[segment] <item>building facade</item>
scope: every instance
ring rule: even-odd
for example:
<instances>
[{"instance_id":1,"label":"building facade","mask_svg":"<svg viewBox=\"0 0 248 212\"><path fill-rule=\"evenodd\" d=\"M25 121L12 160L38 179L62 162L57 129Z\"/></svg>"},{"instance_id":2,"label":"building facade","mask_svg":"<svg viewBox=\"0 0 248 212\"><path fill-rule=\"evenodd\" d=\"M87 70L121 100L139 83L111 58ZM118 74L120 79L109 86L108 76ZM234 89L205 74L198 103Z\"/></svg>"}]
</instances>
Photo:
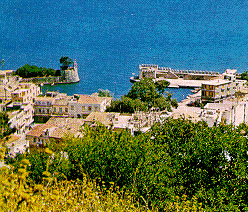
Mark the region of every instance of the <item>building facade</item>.
<instances>
[{"instance_id":1,"label":"building facade","mask_svg":"<svg viewBox=\"0 0 248 212\"><path fill-rule=\"evenodd\" d=\"M9 123L11 128L15 128L17 134L23 134L31 129L31 126L34 121L33 117L34 113L34 112L33 108L31 104L27 104L29 105L22 105L20 109L18 110L10 111L8 112L9 118Z\"/></svg>"},{"instance_id":2,"label":"building facade","mask_svg":"<svg viewBox=\"0 0 248 212\"><path fill-rule=\"evenodd\" d=\"M41 94L40 87L32 83L20 83L17 88L17 89L12 92L11 95L11 99L13 103L19 103L24 104L33 103L34 98L39 95Z\"/></svg>"},{"instance_id":3,"label":"building facade","mask_svg":"<svg viewBox=\"0 0 248 212\"><path fill-rule=\"evenodd\" d=\"M204 103L204 101L211 102L220 102L221 100L234 95L236 91L236 83L231 81L225 80L213 80L215 81L211 81L204 83L202 83L201 90L201 98Z\"/></svg>"},{"instance_id":4,"label":"building facade","mask_svg":"<svg viewBox=\"0 0 248 212\"><path fill-rule=\"evenodd\" d=\"M68 109L69 117L75 117L79 118L83 117L84 118L92 112L103 112L105 111L107 106L109 106L111 103L112 98L108 97L100 97L84 95L74 95L74 98L71 99L68 104Z\"/></svg>"}]
</instances>

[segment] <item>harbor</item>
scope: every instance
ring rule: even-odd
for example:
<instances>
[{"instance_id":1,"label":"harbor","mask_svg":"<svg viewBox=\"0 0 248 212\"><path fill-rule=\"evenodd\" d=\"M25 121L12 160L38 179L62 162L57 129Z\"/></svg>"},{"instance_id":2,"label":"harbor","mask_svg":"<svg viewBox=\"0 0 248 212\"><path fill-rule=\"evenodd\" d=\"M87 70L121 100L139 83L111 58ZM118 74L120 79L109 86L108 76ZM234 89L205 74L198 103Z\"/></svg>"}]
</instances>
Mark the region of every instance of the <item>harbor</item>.
<instances>
[{"instance_id":1,"label":"harbor","mask_svg":"<svg viewBox=\"0 0 248 212\"><path fill-rule=\"evenodd\" d=\"M133 76L130 78L130 82L135 82L141 80L139 79L148 78L153 79L153 81L160 81L165 80L169 82L170 83L169 87L172 88L200 88L202 84L211 80L222 78L222 74L218 72L213 71L209 71L187 70L182 70L174 69L163 67L159 67L158 65L148 64L141 64L143 65L139 65L139 76Z\"/></svg>"}]
</instances>

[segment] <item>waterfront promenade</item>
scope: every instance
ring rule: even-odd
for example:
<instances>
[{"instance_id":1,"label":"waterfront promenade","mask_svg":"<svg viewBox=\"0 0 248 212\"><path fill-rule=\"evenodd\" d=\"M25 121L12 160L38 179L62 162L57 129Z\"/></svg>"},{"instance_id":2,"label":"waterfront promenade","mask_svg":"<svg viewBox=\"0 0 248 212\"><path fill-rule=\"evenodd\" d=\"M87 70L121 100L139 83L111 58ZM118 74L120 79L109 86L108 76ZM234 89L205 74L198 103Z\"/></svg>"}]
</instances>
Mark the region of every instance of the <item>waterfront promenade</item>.
<instances>
[{"instance_id":1,"label":"waterfront promenade","mask_svg":"<svg viewBox=\"0 0 248 212\"><path fill-rule=\"evenodd\" d=\"M171 84L167 87L172 88L200 88L203 82L204 83L205 83L209 81L210 80L192 80L176 79L171 79L159 78L154 81L158 81L165 80L167 81Z\"/></svg>"}]
</instances>

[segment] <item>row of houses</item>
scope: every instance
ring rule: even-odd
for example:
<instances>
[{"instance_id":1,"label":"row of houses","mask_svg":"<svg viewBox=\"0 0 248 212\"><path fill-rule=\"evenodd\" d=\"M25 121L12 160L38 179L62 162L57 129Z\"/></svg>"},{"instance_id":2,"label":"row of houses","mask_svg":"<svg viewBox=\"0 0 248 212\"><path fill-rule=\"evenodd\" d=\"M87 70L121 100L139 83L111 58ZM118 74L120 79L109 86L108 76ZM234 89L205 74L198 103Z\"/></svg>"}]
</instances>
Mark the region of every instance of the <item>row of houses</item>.
<instances>
[{"instance_id":1,"label":"row of houses","mask_svg":"<svg viewBox=\"0 0 248 212\"><path fill-rule=\"evenodd\" d=\"M36 97L34 101L34 116L39 118L46 117L59 117L84 118L88 116L92 112L104 112L108 106L110 106L112 98L110 97L99 97L95 95L86 95L78 94L71 96L67 96L67 94L56 92L49 92L44 96Z\"/></svg>"},{"instance_id":2,"label":"row of houses","mask_svg":"<svg viewBox=\"0 0 248 212\"><path fill-rule=\"evenodd\" d=\"M37 96L41 95L41 91L40 87L32 83L22 83L17 76L13 76L13 71L9 70L10 71L0 71L0 112L4 111L8 114L10 127L16 129L16 134L21 135L25 133L30 130L32 125L34 121L34 111L33 106L34 100Z\"/></svg>"},{"instance_id":3,"label":"row of houses","mask_svg":"<svg viewBox=\"0 0 248 212\"><path fill-rule=\"evenodd\" d=\"M150 113L148 114L144 112L137 112L133 114L126 114L102 112L92 112L85 118L56 117L51 117L46 123L42 124L36 124L30 131L26 133L26 138L29 142L30 147L38 147L46 145L49 141L58 142L56 143L63 141L64 138L68 136L83 137L83 129L86 124L92 128L97 127L101 124L106 127L114 131L128 130L133 136L138 131L145 132L150 129L154 122L162 121L162 118L166 118L161 113L157 112Z\"/></svg>"}]
</instances>

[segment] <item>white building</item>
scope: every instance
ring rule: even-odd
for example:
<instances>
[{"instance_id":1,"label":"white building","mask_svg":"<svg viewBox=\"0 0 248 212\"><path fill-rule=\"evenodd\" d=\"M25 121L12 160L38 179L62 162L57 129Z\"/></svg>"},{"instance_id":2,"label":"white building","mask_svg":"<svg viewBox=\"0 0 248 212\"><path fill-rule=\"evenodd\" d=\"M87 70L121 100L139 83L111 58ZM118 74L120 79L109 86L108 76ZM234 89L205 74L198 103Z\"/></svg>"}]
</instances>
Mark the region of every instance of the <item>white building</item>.
<instances>
[{"instance_id":1,"label":"white building","mask_svg":"<svg viewBox=\"0 0 248 212\"><path fill-rule=\"evenodd\" d=\"M25 135L10 135L10 137L5 143L8 150L8 154L10 157L14 157L18 154L22 154L29 150L29 140L28 142L25 138Z\"/></svg>"},{"instance_id":2,"label":"white building","mask_svg":"<svg viewBox=\"0 0 248 212\"><path fill-rule=\"evenodd\" d=\"M11 99L13 103L20 103L22 104L33 103L33 99L37 96L41 94L40 87L32 83L20 83L17 88L17 89L12 92L11 95Z\"/></svg>"},{"instance_id":3,"label":"white building","mask_svg":"<svg viewBox=\"0 0 248 212\"><path fill-rule=\"evenodd\" d=\"M205 106L202 114L201 115L201 119L207 123L209 127L220 124L221 123L231 124L235 126L237 126L242 123L247 123L248 117L248 102L241 102L239 103L235 102L227 101L223 103L209 103Z\"/></svg>"},{"instance_id":4,"label":"white building","mask_svg":"<svg viewBox=\"0 0 248 212\"><path fill-rule=\"evenodd\" d=\"M23 105L19 108L21 109L10 111L8 113L9 119L9 123L11 128L15 128L17 134L23 134L28 131L30 130L31 126L34 121L33 116L34 112L33 108L31 104L27 104L29 105Z\"/></svg>"},{"instance_id":5,"label":"white building","mask_svg":"<svg viewBox=\"0 0 248 212\"><path fill-rule=\"evenodd\" d=\"M40 97L35 97L34 104L34 114L36 115L47 116L51 115L53 110L52 109L55 99L54 97L49 97L44 96Z\"/></svg>"},{"instance_id":6,"label":"white building","mask_svg":"<svg viewBox=\"0 0 248 212\"><path fill-rule=\"evenodd\" d=\"M73 97L68 103L68 109L69 117L75 117L79 118L81 117L85 117L91 113L92 112L104 112L106 109L111 103L112 98L110 97L100 97L84 95L74 95L74 99Z\"/></svg>"}]
</instances>

